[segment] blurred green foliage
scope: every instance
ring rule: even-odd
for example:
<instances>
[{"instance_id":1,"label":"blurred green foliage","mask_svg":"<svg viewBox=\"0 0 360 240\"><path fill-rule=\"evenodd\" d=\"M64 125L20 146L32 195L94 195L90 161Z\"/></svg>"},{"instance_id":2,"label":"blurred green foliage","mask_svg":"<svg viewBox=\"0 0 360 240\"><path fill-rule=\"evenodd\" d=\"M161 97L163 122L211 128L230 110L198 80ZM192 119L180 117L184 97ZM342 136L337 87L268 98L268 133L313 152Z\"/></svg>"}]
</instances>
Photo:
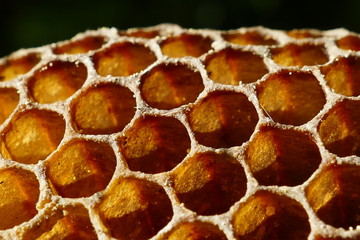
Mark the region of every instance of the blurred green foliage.
<instances>
[{"instance_id":1,"label":"blurred green foliage","mask_svg":"<svg viewBox=\"0 0 360 240\"><path fill-rule=\"evenodd\" d=\"M142 27L155 25L161 23L176 23L184 27L201 28L231 29L246 26L262 25L266 27L286 30L296 28L309 28L328 29L343 27L356 32L360 32L360 0L344 0L333 3L329 1L304 0L298 1L276 0L165 0L144 1L136 0L130 1L112 0L92 1L88 0L28 1L15 1L3 0L0 4L0 58L20 48L36 47L70 38L77 33L90 29L96 29L103 26L125 29L133 27Z\"/></svg>"}]
</instances>

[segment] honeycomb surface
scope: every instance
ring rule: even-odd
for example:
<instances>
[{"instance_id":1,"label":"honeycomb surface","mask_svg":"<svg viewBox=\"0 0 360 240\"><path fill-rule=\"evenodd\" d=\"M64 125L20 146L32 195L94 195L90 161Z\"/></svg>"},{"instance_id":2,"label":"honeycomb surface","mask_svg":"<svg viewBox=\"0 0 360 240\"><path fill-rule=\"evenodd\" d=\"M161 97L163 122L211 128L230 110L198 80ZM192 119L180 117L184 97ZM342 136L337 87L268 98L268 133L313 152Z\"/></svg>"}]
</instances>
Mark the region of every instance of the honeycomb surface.
<instances>
[{"instance_id":1,"label":"honeycomb surface","mask_svg":"<svg viewBox=\"0 0 360 240\"><path fill-rule=\"evenodd\" d=\"M105 28L81 33L70 40L30 49L22 49L0 60L0 239L114 239L135 240L139 239L175 240L179 239L250 240L360 240L360 36L344 29L321 31L310 29L283 31L260 27L242 28L228 31L184 29L176 25L165 24L152 27L124 30Z\"/></svg>"}]
</instances>

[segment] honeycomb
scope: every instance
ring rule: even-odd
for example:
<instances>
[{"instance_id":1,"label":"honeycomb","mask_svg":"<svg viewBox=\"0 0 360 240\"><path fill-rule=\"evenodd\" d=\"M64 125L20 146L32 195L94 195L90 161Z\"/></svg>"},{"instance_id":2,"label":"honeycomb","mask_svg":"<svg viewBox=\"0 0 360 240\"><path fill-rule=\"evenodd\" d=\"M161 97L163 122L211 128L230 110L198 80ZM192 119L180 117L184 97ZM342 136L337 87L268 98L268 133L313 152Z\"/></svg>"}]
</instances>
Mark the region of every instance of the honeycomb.
<instances>
[{"instance_id":1,"label":"honeycomb","mask_svg":"<svg viewBox=\"0 0 360 240\"><path fill-rule=\"evenodd\" d=\"M103 28L78 34L70 40L30 49L22 49L0 60L0 239L80 239L227 240L333 240L360 239L360 89L360 36L344 29L321 31L313 29L275 30L257 26L226 31L185 29L169 23L152 27L123 30Z\"/></svg>"}]
</instances>

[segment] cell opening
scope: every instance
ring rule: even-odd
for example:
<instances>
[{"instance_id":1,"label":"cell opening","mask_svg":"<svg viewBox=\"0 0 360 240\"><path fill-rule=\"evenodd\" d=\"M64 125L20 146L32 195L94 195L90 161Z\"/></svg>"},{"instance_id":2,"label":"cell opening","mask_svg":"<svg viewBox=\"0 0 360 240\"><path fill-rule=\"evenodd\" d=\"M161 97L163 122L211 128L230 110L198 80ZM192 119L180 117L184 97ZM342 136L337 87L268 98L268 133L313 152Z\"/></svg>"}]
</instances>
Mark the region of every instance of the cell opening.
<instances>
[{"instance_id":1,"label":"cell opening","mask_svg":"<svg viewBox=\"0 0 360 240\"><path fill-rule=\"evenodd\" d=\"M227 41L231 43L242 45L277 45L278 43L274 38L267 34L264 34L259 31L255 30L249 30L245 32L236 32L226 33L222 34L222 37Z\"/></svg>"},{"instance_id":2,"label":"cell opening","mask_svg":"<svg viewBox=\"0 0 360 240\"><path fill-rule=\"evenodd\" d=\"M55 54L79 54L86 53L92 50L95 50L101 48L107 41L107 39L102 36L90 36L85 38L73 41L70 42L66 44L62 44L52 49Z\"/></svg>"},{"instance_id":3,"label":"cell opening","mask_svg":"<svg viewBox=\"0 0 360 240\"><path fill-rule=\"evenodd\" d=\"M194 133L196 138L199 143L209 147L220 148L238 146L242 145L246 141L248 141L254 130L259 118L254 106L253 105L244 94L240 93L223 91L217 91L209 94L208 96L192 107L188 114L188 118L191 128Z\"/></svg>"},{"instance_id":4,"label":"cell opening","mask_svg":"<svg viewBox=\"0 0 360 240\"><path fill-rule=\"evenodd\" d=\"M183 124L175 118L167 117L143 116L135 121L133 125L125 132L123 136L118 139L118 144L121 152L129 168L134 171L139 171L147 173L158 173L168 171L178 165L185 157L190 150L190 139L186 130Z\"/></svg>"},{"instance_id":5,"label":"cell opening","mask_svg":"<svg viewBox=\"0 0 360 240\"><path fill-rule=\"evenodd\" d=\"M172 109L195 101L200 93L203 91L204 87L200 73L191 69L187 66L182 64L161 64L150 70L150 72L142 76L140 88L142 96L147 103L152 107L160 109Z\"/></svg>"},{"instance_id":6,"label":"cell opening","mask_svg":"<svg viewBox=\"0 0 360 240\"><path fill-rule=\"evenodd\" d=\"M17 90L18 89L10 88L0 88L0 124L2 124L7 119L17 106L19 102L19 94Z\"/></svg>"},{"instance_id":7,"label":"cell opening","mask_svg":"<svg viewBox=\"0 0 360 240\"><path fill-rule=\"evenodd\" d=\"M0 64L0 81L9 81L14 79L20 75L24 74L28 72L40 61L40 57L39 54L35 53L31 53L27 55L22 57L16 58L10 58L6 59L4 63Z\"/></svg>"},{"instance_id":8,"label":"cell opening","mask_svg":"<svg viewBox=\"0 0 360 240\"><path fill-rule=\"evenodd\" d=\"M77 62L71 62L53 61L44 66L39 70L35 72L30 79L28 83L28 87L31 94L34 100L40 103L51 103L64 100L74 94L77 90L81 88L87 77L87 69L84 64Z\"/></svg>"},{"instance_id":9,"label":"cell opening","mask_svg":"<svg viewBox=\"0 0 360 240\"><path fill-rule=\"evenodd\" d=\"M261 106L265 111L265 113L271 117L275 122L292 125L301 125L309 121L318 114L325 104L326 102L325 95L318 81L313 74L309 72L291 71L284 70L271 75L257 87L257 95Z\"/></svg>"},{"instance_id":10,"label":"cell opening","mask_svg":"<svg viewBox=\"0 0 360 240\"><path fill-rule=\"evenodd\" d=\"M347 50L360 51L360 39L358 36L352 35L348 35L336 41L337 46L342 49Z\"/></svg>"}]
</instances>

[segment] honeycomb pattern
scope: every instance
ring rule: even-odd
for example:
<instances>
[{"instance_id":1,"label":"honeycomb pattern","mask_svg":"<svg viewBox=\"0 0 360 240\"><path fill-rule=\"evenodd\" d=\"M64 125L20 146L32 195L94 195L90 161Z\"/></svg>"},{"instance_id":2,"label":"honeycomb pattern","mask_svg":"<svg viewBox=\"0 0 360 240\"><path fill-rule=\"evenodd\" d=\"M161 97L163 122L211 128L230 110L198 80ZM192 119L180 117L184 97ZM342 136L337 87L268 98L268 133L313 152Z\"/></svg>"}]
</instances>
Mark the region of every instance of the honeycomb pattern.
<instances>
[{"instance_id":1,"label":"honeycomb pattern","mask_svg":"<svg viewBox=\"0 0 360 240\"><path fill-rule=\"evenodd\" d=\"M333 240L360 239L360 89L360 36L344 29L321 31L315 29L273 30L262 27L243 28L227 31L185 29L175 25L165 24L152 27L123 30L103 28L79 34L70 40L32 49L24 49L0 59L0 216L0 239L52 239L201 240Z\"/></svg>"}]
</instances>

